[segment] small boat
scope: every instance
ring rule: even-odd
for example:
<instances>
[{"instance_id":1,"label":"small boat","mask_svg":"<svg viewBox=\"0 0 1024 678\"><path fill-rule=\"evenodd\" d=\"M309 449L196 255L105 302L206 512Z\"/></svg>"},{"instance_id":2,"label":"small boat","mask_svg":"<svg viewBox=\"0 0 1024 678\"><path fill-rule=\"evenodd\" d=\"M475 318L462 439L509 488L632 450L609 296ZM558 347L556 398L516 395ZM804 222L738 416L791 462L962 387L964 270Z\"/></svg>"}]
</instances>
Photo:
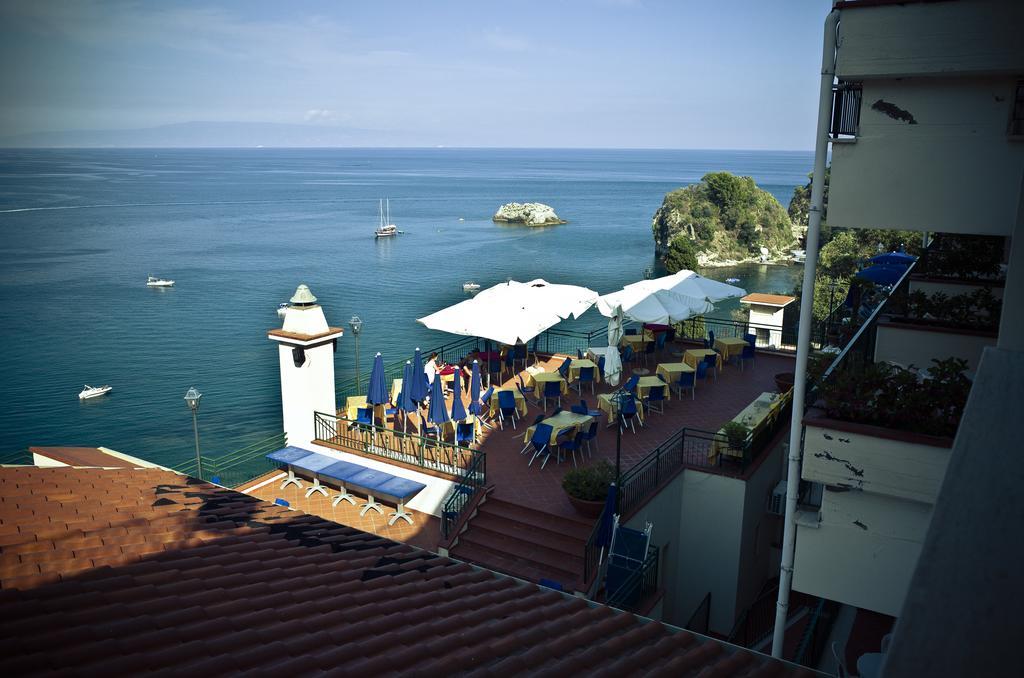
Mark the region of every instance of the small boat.
<instances>
[{"instance_id":1,"label":"small boat","mask_svg":"<svg viewBox=\"0 0 1024 678\"><path fill-rule=\"evenodd\" d=\"M283 302L278 305L276 313L280 317L284 317L290 305L288 302Z\"/></svg>"},{"instance_id":2,"label":"small boat","mask_svg":"<svg viewBox=\"0 0 1024 678\"><path fill-rule=\"evenodd\" d=\"M740 282L739 278L732 277L730 278L726 278L725 282L730 284L734 284Z\"/></svg>"},{"instance_id":3,"label":"small boat","mask_svg":"<svg viewBox=\"0 0 1024 678\"><path fill-rule=\"evenodd\" d=\"M463 283L462 287L464 291L476 291L480 290L481 286L475 282L470 281Z\"/></svg>"},{"instance_id":4,"label":"small boat","mask_svg":"<svg viewBox=\"0 0 1024 678\"><path fill-rule=\"evenodd\" d=\"M171 287L175 284L175 280L169 280L160 278L153 276L148 276L147 282L147 286L152 287Z\"/></svg>"},{"instance_id":5,"label":"small boat","mask_svg":"<svg viewBox=\"0 0 1024 678\"><path fill-rule=\"evenodd\" d=\"M797 263L804 263L806 256L806 251L802 249L795 249L790 251L793 257L793 261Z\"/></svg>"},{"instance_id":6,"label":"small boat","mask_svg":"<svg viewBox=\"0 0 1024 678\"><path fill-rule=\"evenodd\" d=\"M79 394L79 398L82 400L98 397L104 395L112 390L112 386L106 385L99 387L91 387L87 383Z\"/></svg>"},{"instance_id":7,"label":"small boat","mask_svg":"<svg viewBox=\"0 0 1024 678\"><path fill-rule=\"evenodd\" d=\"M380 201L380 213L379 224L375 232L375 238L393 237L400 233L396 225L390 223L390 208L388 199L385 218L385 208L384 201Z\"/></svg>"}]
</instances>

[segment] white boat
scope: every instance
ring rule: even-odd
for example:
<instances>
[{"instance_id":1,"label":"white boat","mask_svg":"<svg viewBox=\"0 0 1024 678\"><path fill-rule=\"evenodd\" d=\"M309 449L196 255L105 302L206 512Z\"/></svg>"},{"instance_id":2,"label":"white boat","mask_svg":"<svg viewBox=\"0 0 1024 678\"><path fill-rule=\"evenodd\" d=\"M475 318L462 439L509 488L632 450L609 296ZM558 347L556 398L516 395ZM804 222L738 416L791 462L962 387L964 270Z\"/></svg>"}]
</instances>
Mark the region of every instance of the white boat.
<instances>
[{"instance_id":1,"label":"white boat","mask_svg":"<svg viewBox=\"0 0 1024 678\"><path fill-rule=\"evenodd\" d=\"M804 263L806 256L806 251L802 249L795 249L790 251L793 257L793 261L797 263Z\"/></svg>"},{"instance_id":2,"label":"white boat","mask_svg":"<svg viewBox=\"0 0 1024 678\"><path fill-rule=\"evenodd\" d=\"M283 302L278 305L277 311L277 315L280 317L284 317L290 305L288 302Z\"/></svg>"},{"instance_id":3,"label":"white boat","mask_svg":"<svg viewBox=\"0 0 1024 678\"><path fill-rule=\"evenodd\" d=\"M390 218L389 200L387 200L386 215L385 217L385 208L384 201L381 201L380 208L380 213L379 224L375 232L375 238L379 238L396 236L400 233L396 225L392 224Z\"/></svg>"},{"instance_id":4,"label":"white boat","mask_svg":"<svg viewBox=\"0 0 1024 678\"><path fill-rule=\"evenodd\" d=\"M175 280L169 280L160 278L153 276L148 276L147 282L147 286L152 287L170 287L175 284Z\"/></svg>"},{"instance_id":5,"label":"white boat","mask_svg":"<svg viewBox=\"0 0 1024 678\"><path fill-rule=\"evenodd\" d=\"M739 278L732 277L730 278L726 278L725 282L730 284L734 284L740 282Z\"/></svg>"},{"instance_id":6,"label":"white boat","mask_svg":"<svg viewBox=\"0 0 1024 678\"><path fill-rule=\"evenodd\" d=\"M113 387L106 385L99 387L91 387L87 383L79 394L79 398L82 400L101 396L111 391Z\"/></svg>"},{"instance_id":7,"label":"white boat","mask_svg":"<svg viewBox=\"0 0 1024 678\"><path fill-rule=\"evenodd\" d=\"M481 286L474 282L471 281L463 283L462 287L464 291L476 291L480 290Z\"/></svg>"}]
</instances>

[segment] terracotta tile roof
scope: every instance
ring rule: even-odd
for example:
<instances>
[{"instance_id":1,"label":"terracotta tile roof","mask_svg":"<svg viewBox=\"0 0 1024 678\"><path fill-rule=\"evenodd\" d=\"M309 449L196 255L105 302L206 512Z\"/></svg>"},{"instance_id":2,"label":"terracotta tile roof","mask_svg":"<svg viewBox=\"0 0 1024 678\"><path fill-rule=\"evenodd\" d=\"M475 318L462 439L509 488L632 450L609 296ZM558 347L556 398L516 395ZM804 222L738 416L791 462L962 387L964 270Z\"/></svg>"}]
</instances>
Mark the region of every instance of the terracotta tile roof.
<instances>
[{"instance_id":1,"label":"terracotta tile roof","mask_svg":"<svg viewBox=\"0 0 1024 678\"><path fill-rule=\"evenodd\" d=\"M740 299L740 303L749 303L779 306L784 306L795 301L795 297L784 295L769 294L761 293L752 293L745 296Z\"/></svg>"},{"instance_id":2,"label":"terracotta tile roof","mask_svg":"<svg viewBox=\"0 0 1024 678\"><path fill-rule=\"evenodd\" d=\"M60 673L126 675L148 672L171 675L258 671L278 673L332 669L361 674L413 672L423 675L604 672L640 671L654 675L812 675L810 671L468 565L166 471L154 469L122 470L20 467L0 469L0 671L5 675Z\"/></svg>"},{"instance_id":3,"label":"terracotta tile roof","mask_svg":"<svg viewBox=\"0 0 1024 678\"><path fill-rule=\"evenodd\" d=\"M37 454L71 466L114 467L127 467L133 466L123 459L110 455L95 447L42 447L34 446L29 448L30 453Z\"/></svg>"}]
</instances>

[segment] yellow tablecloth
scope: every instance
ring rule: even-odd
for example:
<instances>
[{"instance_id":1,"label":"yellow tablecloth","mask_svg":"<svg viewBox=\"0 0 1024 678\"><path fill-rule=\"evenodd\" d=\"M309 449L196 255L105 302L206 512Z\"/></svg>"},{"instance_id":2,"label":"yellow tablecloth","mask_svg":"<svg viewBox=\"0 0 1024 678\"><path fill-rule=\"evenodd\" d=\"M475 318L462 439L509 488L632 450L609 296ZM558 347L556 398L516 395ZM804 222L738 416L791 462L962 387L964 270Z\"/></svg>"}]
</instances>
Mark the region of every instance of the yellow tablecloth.
<instances>
[{"instance_id":1,"label":"yellow tablecloth","mask_svg":"<svg viewBox=\"0 0 1024 678\"><path fill-rule=\"evenodd\" d=\"M613 398L613 394L607 393L598 395L598 409L606 413L608 426L614 425L618 412L618 405ZM635 400L640 420L643 421L643 405L639 400Z\"/></svg>"},{"instance_id":2,"label":"yellow tablecloth","mask_svg":"<svg viewBox=\"0 0 1024 678\"><path fill-rule=\"evenodd\" d=\"M717 356L716 366L720 368L722 365L722 356L711 349L689 349L684 354L683 358L685 363L695 369L699 362L703 360L706 355L711 354Z\"/></svg>"},{"instance_id":3,"label":"yellow tablecloth","mask_svg":"<svg viewBox=\"0 0 1024 678\"><path fill-rule=\"evenodd\" d=\"M552 417L545 419L541 422L552 426L552 430L549 445L555 445L558 434L561 430L568 428L574 428L573 436L581 427L588 425L593 418L588 415L584 415L563 411ZM524 438L524 442L529 442L536 427L532 426L528 428Z\"/></svg>"},{"instance_id":4,"label":"yellow tablecloth","mask_svg":"<svg viewBox=\"0 0 1024 678\"><path fill-rule=\"evenodd\" d=\"M639 399L645 398L650 388L660 386L664 387L664 392L666 400L670 400L670 390L665 382L659 376L643 376L638 379L636 388L636 392Z\"/></svg>"},{"instance_id":5,"label":"yellow tablecloth","mask_svg":"<svg viewBox=\"0 0 1024 678\"><path fill-rule=\"evenodd\" d=\"M403 383L403 378L397 378L393 380L391 392L391 403L397 404L399 399L399 395L401 391Z\"/></svg>"},{"instance_id":6,"label":"yellow tablecloth","mask_svg":"<svg viewBox=\"0 0 1024 678\"><path fill-rule=\"evenodd\" d=\"M683 362L675 363L661 363L657 365L655 374L662 377L670 384L678 382L681 374L694 372L695 368Z\"/></svg>"},{"instance_id":7,"label":"yellow tablecloth","mask_svg":"<svg viewBox=\"0 0 1024 678\"><path fill-rule=\"evenodd\" d=\"M762 427L770 424L778 415L779 410L789 399L774 392L764 392L733 418L732 421L741 423L755 433ZM742 451L734 450L730 448L727 442L715 439L712 443L708 453L710 463L716 463L719 454L738 458L742 458ZM725 436L724 427L718 431L719 436Z\"/></svg>"},{"instance_id":8,"label":"yellow tablecloth","mask_svg":"<svg viewBox=\"0 0 1024 678\"><path fill-rule=\"evenodd\" d=\"M366 408L367 404L367 400L366 396L349 396L346 400L345 410L347 419L354 420L357 418L357 410L360 408Z\"/></svg>"},{"instance_id":9,"label":"yellow tablecloth","mask_svg":"<svg viewBox=\"0 0 1024 678\"><path fill-rule=\"evenodd\" d=\"M543 397L543 384L547 382L561 382L561 393L564 395L568 393L568 384L564 378L556 372L538 372L530 375L530 384L536 388L535 397L539 398Z\"/></svg>"},{"instance_id":10,"label":"yellow tablecloth","mask_svg":"<svg viewBox=\"0 0 1024 678\"><path fill-rule=\"evenodd\" d=\"M724 338L717 338L714 347L721 353L723 361L728 361L734 356L738 356L742 353L743 347L748 344L744 339L733 337L726 337Z\"/></svg>"},{"instance_id":11,"label":"yellow tablecloth","mask_svg":"<svg viewBox=\"0 0 1024 678\"><path fill-rule=\"evenodd\" d=\"M639 335L624 335L620 344L623 348L628 345L633 347L634 353L639 353L645 350L646 346L652 339Z\"/></svg>"},{"instance_id":12,"label":"yellow tablecloth","mask_svg":"<svg viewBox=\"0 0 1024 678\"><path fill-rule=\"evenodd\" d=\"M516 408L521 418L527 416L528 412L526 400L522 394L516 389L501 389L512 392L515 398ZM491 396L489 403L489 414L492 418L496 416L499 408L498 400L498 394L500 391L496 390Z\"/></svg>"},{"instance_id":13,"label":"yellow tablecloth","mask_svg":"<svg viewBox=\"0 0 1024 678\"><path fill-rule=\"evenodd\" d=\"M597 369L597 365L592 360L584 358L585 359L573 359L569 371L569 380L574 381L578 379L580 368L592 367L594 372L595 382L600 383L601 381L601 377L600 373Z\"/></svg>"}]
</instances>

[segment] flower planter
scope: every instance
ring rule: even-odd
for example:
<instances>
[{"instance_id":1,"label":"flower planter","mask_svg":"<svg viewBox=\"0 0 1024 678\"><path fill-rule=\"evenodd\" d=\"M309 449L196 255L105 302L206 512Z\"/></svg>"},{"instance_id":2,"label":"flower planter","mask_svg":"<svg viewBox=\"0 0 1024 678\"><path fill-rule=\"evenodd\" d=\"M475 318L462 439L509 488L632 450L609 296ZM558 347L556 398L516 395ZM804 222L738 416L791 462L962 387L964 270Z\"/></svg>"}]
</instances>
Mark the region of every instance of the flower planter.
<instances>
[{"instance_id":1,"label":"flower planter","mask_svg":"<svg viewBox=\"0 0 1024 678\"><path fill-rule=\"evenodd\" d=\"M605 505L605 501L602 500L594 501L583 500L567 495L570 502L576 511L582 516L590 518L595 518L599 517Z\"/></svg>"}]
</instances>

